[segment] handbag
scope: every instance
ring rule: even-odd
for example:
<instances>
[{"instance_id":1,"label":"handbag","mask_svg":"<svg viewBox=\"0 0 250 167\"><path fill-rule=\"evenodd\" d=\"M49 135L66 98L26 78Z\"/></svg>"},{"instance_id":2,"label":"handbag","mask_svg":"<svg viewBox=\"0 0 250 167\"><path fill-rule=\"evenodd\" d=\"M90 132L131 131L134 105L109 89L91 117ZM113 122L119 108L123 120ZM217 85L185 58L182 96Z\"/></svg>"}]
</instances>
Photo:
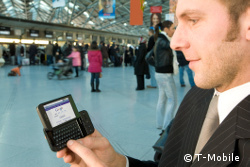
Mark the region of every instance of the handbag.
<instances>
[{"instance_id":1,"label":"handbag","mask_svg":"<svg viewBox=\"0 0 250 167\"><path fill-rule=\"evenodd\" d=\"M154 49L152 49L146 54L145 58L146 62L150 65L155 66L154 52Z\"/></svg>"},{"instance_id":2,"label":"handbag","mask_svg":"<svg viewBox=\"0 0 250 167\"><path fill-rule=\"evenodd\" d=\"M102 73L99 73L99 78L102 78Z\"/></svg>"}]
</instances>

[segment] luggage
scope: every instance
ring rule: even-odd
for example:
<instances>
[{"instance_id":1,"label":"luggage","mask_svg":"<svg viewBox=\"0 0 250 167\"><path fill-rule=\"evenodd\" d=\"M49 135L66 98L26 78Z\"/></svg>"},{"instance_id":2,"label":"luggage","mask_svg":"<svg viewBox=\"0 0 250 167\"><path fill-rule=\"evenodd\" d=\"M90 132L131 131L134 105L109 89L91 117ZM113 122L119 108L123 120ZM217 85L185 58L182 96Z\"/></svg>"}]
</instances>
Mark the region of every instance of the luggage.
<instances>
[{"instance_id":1,"label":"luggage","mask_svg":"<svg viewBox=\"0 0 250 167\"><path fill-rule=\"evenodd\" d=\"M22 61L22 65L29 65L30 63L30 59L28 58L23 58Z\"/></svg>"}]
</instances>

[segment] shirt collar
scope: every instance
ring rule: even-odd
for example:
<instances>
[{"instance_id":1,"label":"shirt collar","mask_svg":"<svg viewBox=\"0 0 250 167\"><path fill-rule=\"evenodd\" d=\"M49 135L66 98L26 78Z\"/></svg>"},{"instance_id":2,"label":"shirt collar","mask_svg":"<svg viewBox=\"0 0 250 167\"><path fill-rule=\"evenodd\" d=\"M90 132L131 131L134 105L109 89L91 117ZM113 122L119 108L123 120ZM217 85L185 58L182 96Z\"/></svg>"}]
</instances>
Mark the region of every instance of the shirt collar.
<instances>
[{"instance_id":1,"label":"shirt collar","mask_svg":"<svg viewBox=\"0 0 250 167\"><path fill-rule=\"evenodd\" d=\"M238 104L245 98L249 95L250 95L250 82L248 82L244 84L228 90L224 92L218 92L215 88L214 96L217 95L219 96L218 101L218 112L220 124L222 122L234 108Z\"/></svg>"},{"instance_id":2,"label":"shirt collar","mask_svg":"<svg viewBox=\"0 0 250 167\"><path fill-rule=\"evenodd\" d=\"M166 32L162 31L161 30L161 34L165 35L170 42L171 40L172 39L168 36Z\"/></svg>"}]
</instances>

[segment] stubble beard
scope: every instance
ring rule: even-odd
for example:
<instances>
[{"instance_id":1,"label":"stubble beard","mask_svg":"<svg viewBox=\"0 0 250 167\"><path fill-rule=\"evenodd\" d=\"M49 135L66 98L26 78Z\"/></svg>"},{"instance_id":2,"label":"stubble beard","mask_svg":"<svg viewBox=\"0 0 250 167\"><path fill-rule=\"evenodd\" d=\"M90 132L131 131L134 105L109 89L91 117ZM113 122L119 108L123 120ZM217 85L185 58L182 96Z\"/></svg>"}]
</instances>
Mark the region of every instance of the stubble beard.
<instances>
[{"instance_id":1,"label":"stubble beard","mask_svg":"<svg viewBox=\"0 0 250 167\"><path fill-rule=\"evenodd\" d=\"M195 76L195 83L196 83L198 87L205 89L210 89L215 88L218 90L224 90L228 88L236 78L238 74L242 67L240 66L241 64L242 51L240 47L239 42L230 42L222 41L220 46L217 47L214 51L210 51L210 54L206 55L210 57L202 61L206 61L206 68L202 69L208 71L203 71L197 76Z\"/></svg>"}]
</instances>

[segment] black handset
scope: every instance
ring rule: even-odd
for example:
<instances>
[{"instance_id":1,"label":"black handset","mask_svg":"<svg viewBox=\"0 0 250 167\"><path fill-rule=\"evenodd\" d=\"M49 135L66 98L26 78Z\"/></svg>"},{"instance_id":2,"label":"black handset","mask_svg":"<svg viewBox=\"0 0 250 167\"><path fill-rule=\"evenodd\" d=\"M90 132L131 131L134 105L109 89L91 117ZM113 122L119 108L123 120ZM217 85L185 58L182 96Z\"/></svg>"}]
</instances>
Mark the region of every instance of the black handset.
<instances>
[{"instance_id":1,"label":"black handset","mask_svg":"<svg viewBox=\"0 0 250 167\"><path fill-rule=\"evenodd\" d=\"M58 151L66 147L66 144L68 140L72 139L76 140L84 137L94 132L94 127L86 110L82 110L84 111L78 112L78 111L71 95L68 95L63 97L39 104L37 108L37 112L42 123L44 128L43 130L48 142L50 147L52 151Z\"/></svg>"}]
</instances>

